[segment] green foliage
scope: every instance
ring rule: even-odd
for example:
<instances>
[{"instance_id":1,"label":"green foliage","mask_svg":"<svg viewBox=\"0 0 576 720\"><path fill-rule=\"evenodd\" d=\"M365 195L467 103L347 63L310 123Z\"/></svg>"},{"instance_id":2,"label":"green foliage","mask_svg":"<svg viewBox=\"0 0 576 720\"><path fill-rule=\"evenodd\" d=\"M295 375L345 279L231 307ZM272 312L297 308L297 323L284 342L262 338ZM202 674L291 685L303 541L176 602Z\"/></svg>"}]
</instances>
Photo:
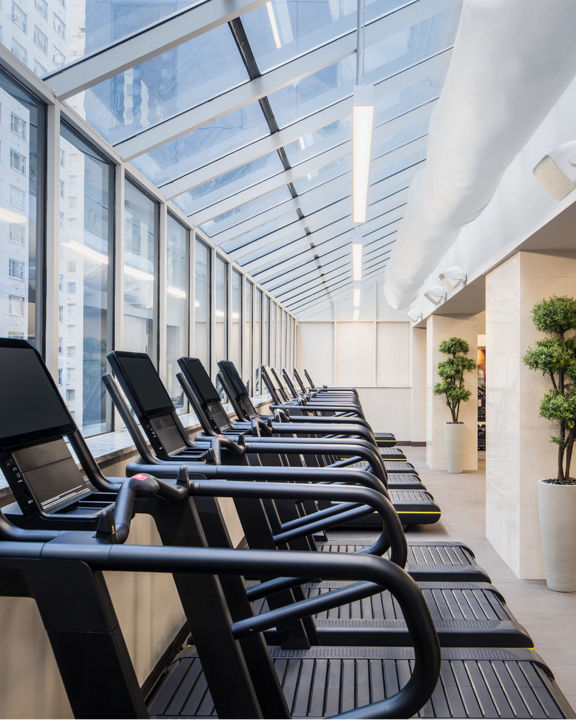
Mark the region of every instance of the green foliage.
<instances>
[{"instance_id":1,"label":"green foliage","mask_svg":"<svg viewBox=\"0 0 576 720\"><path fill-rule=\"evenodd\" d=\"M437 395L444 395L452 417L452 422L458 422L460 404L470 398L472 392L464 387L464 372L476 369L476 362L465 355L469 350L469 345L463 338L452 337L441 342L439 346L439 351L450 356L447 359L439 362L437 369L442 381L435 384L433 391Z\"/></svg>"},{"instance_id":2,"label":"green foliage","mask_svg":"<svg viewBox=\"0 0 576 720\"><path fill-rule=\"evenodd\" d=\"M536 327L543 332L555 335L563 335L567 332L576 328L576 299L565 296L554 296L535 305L532 311L532 315L533 321Z\"/></svg>"},{"instance_id":3,"label":"green foliage","mask_svg":"<svg viewBox=\"0 0 576 720\"><path fill-rule=\"evenodd\" d=\"M570 479L570 467L574 442L576 438L576 339L572 333L576 328L576 299L565 296L554 296L537 303L534 307L532 313L533 322L547 337L537 340L532 347L528 348L523 357L524 364L532 370L539 371L550 379L553 388L546 393L540 404L539 411L540 416L558 424L560 432L549 439L558 446L558 465L557 482L564 482Z\"/></svg>"}]
</instances>

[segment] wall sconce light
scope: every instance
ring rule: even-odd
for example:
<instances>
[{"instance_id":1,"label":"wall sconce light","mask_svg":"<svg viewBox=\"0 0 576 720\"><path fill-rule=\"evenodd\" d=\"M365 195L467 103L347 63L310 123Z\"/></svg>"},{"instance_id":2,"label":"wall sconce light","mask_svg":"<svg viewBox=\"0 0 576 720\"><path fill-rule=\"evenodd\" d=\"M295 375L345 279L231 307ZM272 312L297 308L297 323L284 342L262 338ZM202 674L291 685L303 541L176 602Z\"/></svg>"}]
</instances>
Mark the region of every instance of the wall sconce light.
<instances>
[{"instance_id":1,"label":"wall sconce light","mask_svg":"<svg viewBox=\"0 0 576 720\"><path fill-rule=\"evenodd\" d=\"M443 287L439 285L434 285L427 290L423 295L431 302L437 306L444 302L447 298L447 290Z\"/></svg>"},{"instance_id":2,"label":"wall sconce light","mask_svg":"<svg viewBox=\"0 0 576 720\"><path fill-rule=\"evenodd\" d=\"M557 200L562 200L576 188L576 141L570 141L555 148L548 152L533 169L534 175L548 193Z\"/></svg>"},{"instance_id":3,"label":"wall sconce light","mask_svg":"<svg viewBox=\"0 0 576 720\"><path fill-rule=\"evenodd\" d=\"M459 287L466 285L467 279L467 273L461 268L457 266L453 266L441 273L438 276L443 285L449 292Z\"/></svg>"},{"instance_id":4,"label":"wall sconce light","mask_svg":"<svg viewBox=\"0 0 576 720\"><path fill-rule=\"evenodd\" d=\"M418 323L422 320L423 316L423 313L417 310L413 309L409 311L408 310L407 315L412 322L414 323Z\"/></svg>"}]
</instances>

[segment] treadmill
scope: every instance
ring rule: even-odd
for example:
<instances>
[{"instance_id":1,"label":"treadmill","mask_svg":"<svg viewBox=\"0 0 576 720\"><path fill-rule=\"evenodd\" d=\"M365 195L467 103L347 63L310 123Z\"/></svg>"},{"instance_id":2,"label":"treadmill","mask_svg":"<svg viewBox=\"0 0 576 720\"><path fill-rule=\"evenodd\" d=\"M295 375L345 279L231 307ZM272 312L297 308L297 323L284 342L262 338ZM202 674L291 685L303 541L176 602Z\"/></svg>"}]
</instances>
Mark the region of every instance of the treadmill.
<instances>
[{"instance_id":1,"label":"treadmill","mask_svg":"<svg viewBox=\"0 0 576 720\"><path fill-rule=\"evenodd\" d=\"M419 579L453 579L479 581L485 581L490 578L475 564L473 551L457 542L445 541L414 541L409 544L409 570L418 574ZM130 413L126 414L125 422L137 447L142 459L128 466L127 471L133 473L145 471L165 477L172 477L174 473L174 463L160 458L155 447L156 439L148 434L147 438L153 447L151 451L144 441ZM132 386L132 395L135 402L145 394L147 386L153 383L163 387L155 369L146 354L138 354L147 372L138 373L131 377L131 383L138 379L142 386ZM366 538L352 535L339 540L319 545L320 549L332 551L340 550L348 552L362 549L366 544ZM207 465L205 470L209 477L236 478L231 468ZM273 478L274 468L252 468L257 478L266 476ZM310 472L310 480L326 469L293 468L304 477L306 472ZM150 410L140 405L136 407L136 415L143 413L145 417ZM124 370L119 366L120 379L128 380L123 378Z\"/></svg>"},{"instance_id":2,"label":"treadmill","mask_svg":"<svg viewBox=\"0 0 576 720\"><path fill-rule=\"evenodd\" d=\"M325 414L336 412L345 411L355 417L365 417L359 403L353 402L346 404L339 400L325 401L309 400L297 397L297 391L293 388L292 398L290 398L291 391L287 392L283 384L275 370L263 365L260 370L262 379L266 386L273 400L272 408L285 410L295 407L302 407L308 410ZM398 447L379 449L380 455L385 462L387 470L415 474L414 466L406 462L406 456ZM378 447L375 438L373 443Z\"/></svg>"},{"instance_id":3,"label":"treadmill","mask_svg":"<svg viewBox=\"0 0 576 720\"><path fill-rule=\"evenodd\" d=\"M375 433L375 435L378 445L382 447L392 447L395 443L395 439L393 435L389 433ZM327 386L317 387L313 381L307 369L304 369L303 372L309 384L309 390L313 392L322 393L331 391ZM306 388L297 370L294 369L295 378L299 379L299 384L304 388Z\"/></svg>"},{"instance_id":4,"label":"treadmill","mask_svg":"<svg viewBox=\"0 0 576 720\"><path fill-rule=\"evenodd\" d=\"M183 388L192 403L199 406L200 411L207 417L213 432L222 434L231 431L234 427L221 403L220 398L201 362L195 358L179 358L178 362L184 379ZM440 519L440 508L434 503L431 495L422 489L411 489L403 487L395 490L389 486L390 497L396 509L405 525L433 523ZM371 520L369 516L360 521L362 526L371 526ZM302 454L306 452L305 445L301 445ZM287 428L291 428L293 424L287 423ZM306 443L305 439L299 439L301 443ZM354 521L354 526L358 525L358 521ZM317 452L317 445L312 452ZM330 442L341 442L336 439ZM195 397L191 397L191 390ZM265 377L264 370L261 376Z\"/></svg>"},{"instance_id":5,"label":"treadmill","mask_svg":"<svg viewBox=\"0 0 576 720\"><path fill-rule=\"evenodd\" d=\"M164 544L197 546L200 542L197 531L189 533L185 524L195 522L195 510L189 507L189 495L202 499L209 495L250 498L301 493L316 496L332 496L371 502L387 523L383 538L390 537L393 543L392 558L394 562L405 562L406 542L392 509L376 494L349 487L278 487L271 483L246 483L240 489L233 484L195 480L192 485L181 480L176 487L142 475L123 481L105 479L99 473L94 459L78 440L81 436L39 356L32 346L22 341L5 345L0 340L0 366L2 370L3 396L8 405L15 405L14 397L20 399L19 416L11 431L17 435L0 438L0 461L17 496L24 520L13 509L6 512L29 528L95 531L102 542L117 543L127 539L129 518L136 511L153 515ZM421 587L434 616L436 627L444 644L452 646L487 645L528 647L533 643L524 630L515 622L495 589L485 585L456 586L445 583L426 583ZM344 629L340 620L330 616L315 617L308 628L300 628L302 641L317 644L409 644L407 629L398 619L401 613L390 594L378 593L372 599L378 609L369 623L359 617L361 594L352 602L339 607L350 619ZM256 599L255 609L259 613L291 604L305 596L286 594L290 587L285 579L248 589L248 596ZM471 604L472 597L478 608L488 605L495 617L466 618L467 628L446 620L437 599L439 595L453 597L453 605ZM87 499L85 481L64 441L65 436L75 436L79 458L95 482ZM207 528L207 538L220 543L226 532L216 505L208 510L218 515L218 535L214 536L214 517ZM60 500L74 484L83 486L82 500L62 506ZM299 634L288 628L280 628L269 634L274 641L294 642ZM320 590L340 590L344 583L319 586L310 583L305 586L306 597L315 597ZM196 605L189 597L190 588L185 584L178 588L186 610ZM237 586L231 594L225 585L229 604L236 601ZM100 492L95 488L104 483L107 490L113 487L118 493ZM267 549L274 549L273 537L269 535ZM118 512L129 517L119 520ZM182 580L175 576L177 587ZM287 542L298 535L293 532Z\"/></svg>"},{"instance_id":6,"label":"treadmill","mask_svg":"<svg viewBox=\"0 0 576 720\"><path fill-rule=\"evenodd\" d=\"M250 420L261 417L257 412L252 403L247 389L240 377L232 361L219 361L218 366L220 371L217 376L229 399L232 406L238 417L244 420ZM417 474L387 472L387 485L389 489L426 489ZM343 418L331 416L327 417L319 416L304 416L303 421L308 424L314 421L327 422L339 425L343 422L361 423L370 430L370 437L373 438L372 432L365 420L357 418ZM298 421L298 415L293 419ZM286 416L289 421L291 416ZM273 427L279 427L276 423Z\"/></svg>"}]
</instances>

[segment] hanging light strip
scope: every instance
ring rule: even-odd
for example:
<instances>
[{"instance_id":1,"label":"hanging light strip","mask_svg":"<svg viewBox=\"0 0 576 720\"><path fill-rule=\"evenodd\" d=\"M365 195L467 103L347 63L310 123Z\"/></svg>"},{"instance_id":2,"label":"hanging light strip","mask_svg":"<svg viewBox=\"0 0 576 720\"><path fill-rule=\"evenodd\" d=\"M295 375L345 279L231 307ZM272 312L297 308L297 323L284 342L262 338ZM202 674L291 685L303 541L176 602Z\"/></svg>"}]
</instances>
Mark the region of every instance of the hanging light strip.
<instances>
[{"instance_id":1,"label":"hanging light strip","mask_svg":"<svg viewBox=\"0 0 576 720\"><path fill-rule=\"evenodd\" d=\"M353 242L351 247L352 249L352 282L358 282L362 280L363 258L363 244L360 242Z\"/></svg>"},{"instance_id":2,"label":"hanging light strip","mask_svg":"<svg viewBox=\"0 0 576 720\"><path fill-rule=\"evenodd\" d=\"M374 116L374 102L372 86L362 84L364 72L364 0L358 0L356 85L354 89L352 117L352 176L353 222L358 223L366 222L370 164Z\"/></svg>"}]
</instances>

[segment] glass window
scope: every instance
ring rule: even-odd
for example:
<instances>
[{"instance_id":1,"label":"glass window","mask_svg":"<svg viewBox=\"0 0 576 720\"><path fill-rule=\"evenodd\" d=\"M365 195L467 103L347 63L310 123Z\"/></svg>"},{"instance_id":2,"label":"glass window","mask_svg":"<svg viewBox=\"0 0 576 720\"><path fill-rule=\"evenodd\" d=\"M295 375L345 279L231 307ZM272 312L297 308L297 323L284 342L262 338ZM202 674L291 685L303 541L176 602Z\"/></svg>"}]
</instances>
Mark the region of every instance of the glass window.
<instances>
[{"instance_id":1,"label":"glass window","mask_svg":"<svg viewBox=\"0 0 576 720\"><path fill-rule=\"evenodd\" d=\"M264 295L262 309L262 364L270 364L270 357L269 352L270 346L269 342L270 338L269 329L269 313L270 303L268 295Z\"/></svg>"},{"instance_id":2,"label":"glass window","mask_svg":"<svg viewBox=\"0 0 576 720\"><path fill-rule=\"evenodd\" d=\"M124 348L129 351L146 352L155 360L156 348L154 340L155 301L156 287L155 281L157 266L157 207L155 202L134 186L131 182L127 181L125 191L124 313Z\"/></svg>"},{"instance_id":3,"label":"glass window","mask_svg":"<svg viewBox=\"0 0 576 720\"><path fill-rule=\"evenodd\" d=\"M10 148L10 167L14 170L22 175L26 175L26 156L22 153L18 151L13 148Z\"/></svg>"},{"instance_id":4,"label":"glass window","mask_svg":"<svg viewBox=\"0 0 576 720\"><path fill-rule=\"evenodd\" d=\"M46 55L48 51L48 37L35 25L33 34L34 44Z\"/></svg>"},{"instance_id":5,"label":"glass window","mask_svg":"<svg viewBox=\"0 0 576 720\"><path fill-rule=\"evenodd\" d=\"M64 21L55 13L53 13L53 28L58 36L64 41L66 37L66 25Z\"/></svg>"},{"instance_id":6,"label":"glass window","mask_svg":"<svg viewBox=\"0 0 576 720\"><path fill-rule=\"evenodd\" d=\"M232 269L231 290L231 331L229 353L229 359L233 362L240 373L242 372L242 319L241 315L242 311L242 275L236 270Z\"/></svg>"},{"instance_id":7,"label":"glass window","mask_svg":"<svg viewBox=\"0 0 576 720\"><path fill-rule=\"evenodd\" d=\"M253 389L253 346L254 342L252 322L253 318L253 284L246 279L245 287L244 308L244 312L243 355L242 369L238 368L239 372L242 372L246 383L251 394Z\"/></svg>"},{"instance_id":8,"label":"glass window","mask_svg":"<svg viewBox=\"0 0 576 720\"><path fill-rule=\"evenodd\" d=\"M282 365L281 361L277 359L276 350L276 304L273 302L270 303L270 339L269 364L273 367L281 367Z\"/></svg>"},{"instance_id":9,"label":"glass window","mask_svg":"<svg viewBox=\"0 0 576 720\"><path fill-rule=\"evenodd\" d=\"M28 53L26 48L13 38L12 39L11 48L11 52L21 61L26 64L28 59Z\"/></svg>"},{"instance_id":10,"label":"glass window","mask_svg":"<svg viewBox=\"0 0 576 720\"><path fill-rule=\"evenodd\" d=\"M69 198L76 198L75 209L64 213L60 236L59 259L59 305L64 309L59 332L66 350L64 355L59 356L59 367L67 372L63 373L66 383L62 384L68 404L84 434L91 435L110 429L110 420L106 413L105 395L102 391L101 377L105 370L107 352L110 348L111 322L111 276L110 255L112 247L113 215L111 204L113 195L112 167L104 158L66 127L62 126L61 143L66 159L61 171L64 190L64 207L70 207ZM70 182L70 173L76 176L75 182Z\"/></svg>"},{"instance_id":11,"label":"glass window","mask_svg":"<svg viewBox=\"0 0 576 720\"><path fill-rule=\"evenodd\" d=\"M11 19L15 26L17 27L25 33L27 32L27 15L23 10L16 2L12 2Z\"/></svg>"},{"instance_id":12,"label":"glass window","mask_svg":"<svg viewBox=\"0 0 576 720\"><path fill-rule=\"evenodd\" d=\"M10 130L16 135L26 141L26 120L15 112L10 112Z\"/></svg>"},{"instance_id":13,"label":"glass window","mask_svg":"<svg viewBox=\"0 0 576 720\"><path fill-rule=\"evenodd\" d=\"M113 77L99 84L85 93L78 95L78 109L97 130L112 143L121 141L148 127L191 108L248 79L248 75L228 25L221 25Z\"/></svg>"},{"instance_id":14,"label":"glass window","mask_svg":"<svg viewBox=\"0 0 576 720\"><path fill-rule=\"evenodd\" d=\"M262 305L262 291L256 288L255 291L255 296L253 326L254 349L253 358L255 375L254 392L255 395L260 395L262 392L260 376L260 366L262 365L261 342L261 327Z\"/></svg>"},{"instance_id":15,"label":"glass window","mask_svg":"<svg viewBox=\"0 0 576 720\"><path fill-rule=\"evenodd\" d=\"M197 239L195 246L195 302L194 343L192 349L192 355L200 359L209 373L210 371L210 344L211 340L210 319L211 306L210 289L211 257L211 249Z\"/></svg>"},{"instance_id":16,"label":"glass window","mask_svg":"<svg viewBox=\"0 0 576 720\"><path fill-rule=\"evenodd\" d=\"M166 340L166 361L167 389L176 407L178 412L184 412L186 408L183 391L175 375L180 371L176 360L180 357L188 355L189 319L189 249L188 230L169 214L167 224L167 253Z\"/></svg>"},{"instance_id":17,"label":"glass window","mask_svg":"<svg viewBox=\"0 0 576 720\"><path fill-rule=\"evenodd\" d=\"M216 257L215 270L215 353L217 361L227 359L227 329L228 273L228 263L219 257Z\"/></svg>"},{"instance_id":18,"label":"glass window","mask_svg":"<svg viewBox=\"0 0 576 720\"><path fill-rule=\"evenodd\" d=\"M48 9L47 0L34 0L34 4L36 9L41 16L47 19L48 13Z\"/></svg>"}]
</instances>

